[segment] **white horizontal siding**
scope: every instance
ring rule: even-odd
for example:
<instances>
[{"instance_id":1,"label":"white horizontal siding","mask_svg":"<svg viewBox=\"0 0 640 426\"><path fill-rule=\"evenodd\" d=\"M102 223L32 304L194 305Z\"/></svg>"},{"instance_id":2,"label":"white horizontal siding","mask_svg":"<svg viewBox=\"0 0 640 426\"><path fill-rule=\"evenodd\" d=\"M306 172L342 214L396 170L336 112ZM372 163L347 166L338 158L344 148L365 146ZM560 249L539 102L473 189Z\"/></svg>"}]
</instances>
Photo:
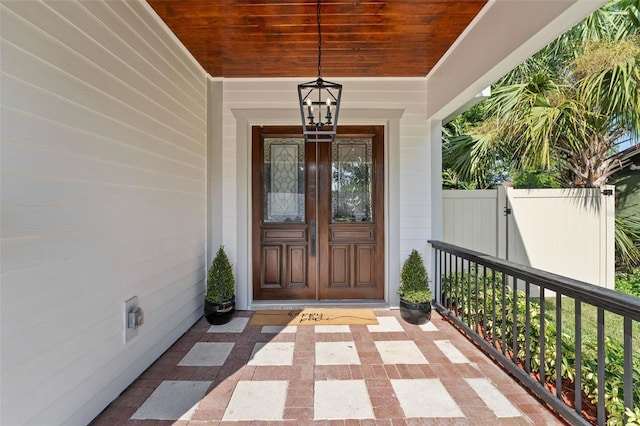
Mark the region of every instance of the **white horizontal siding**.
<instances>
[{"instance_id":1,"label":"white horizontal siding","mask_svg":"<svg viewBox=\"0 0 640 426\"><path fill-rule=\"evenodd\" d=\"M206 74L160 22L145 1L3 2L0 6L2 33L1 226L2 286L1 314L2 392L0 424L86 424L189 327L200 315L206 260ZM145 323L134 340L124 344L124 301L136 294L145 313Z\"/></svg>"}]
</instances>

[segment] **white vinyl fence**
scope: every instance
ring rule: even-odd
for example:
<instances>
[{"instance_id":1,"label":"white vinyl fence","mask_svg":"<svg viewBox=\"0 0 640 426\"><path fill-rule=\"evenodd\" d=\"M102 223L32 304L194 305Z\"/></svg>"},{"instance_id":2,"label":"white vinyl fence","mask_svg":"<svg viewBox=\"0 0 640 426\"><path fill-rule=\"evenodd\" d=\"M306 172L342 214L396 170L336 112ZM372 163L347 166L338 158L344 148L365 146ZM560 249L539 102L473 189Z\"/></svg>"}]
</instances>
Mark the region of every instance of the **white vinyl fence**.
<instances>
[{"instance_id":1,"label":"white vinyl fence","mask_svg":"<svg viewBox=\"0 0 640 426\"><path fill-rule=\"evenodd\" d=\"M608 186L600 189L516 189L503 187L493 190L443 190L443 241L477 251L607 288L614 288L614 186Z\"/></svg>"}]
</instances>

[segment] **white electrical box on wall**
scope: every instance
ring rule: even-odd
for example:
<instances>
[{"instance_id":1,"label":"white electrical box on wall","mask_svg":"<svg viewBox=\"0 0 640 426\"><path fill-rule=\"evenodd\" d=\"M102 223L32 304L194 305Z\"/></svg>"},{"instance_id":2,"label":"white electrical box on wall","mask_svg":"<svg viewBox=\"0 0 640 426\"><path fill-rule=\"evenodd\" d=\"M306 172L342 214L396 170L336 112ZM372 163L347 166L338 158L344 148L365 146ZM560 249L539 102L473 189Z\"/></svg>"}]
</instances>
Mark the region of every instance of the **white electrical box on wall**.
<instances>
[{"instance_id":1,"label":"white electrical box on wall","mask_svg":"<svg viewBox=\"0 0 640 426\"><path fill-rule=\"evenodd\" d=\"M144 314L138 303L137 295L125 301L124 306L124 342L127 343L138 335L138 328L144 324Z\"/></svg>"}]
</instances>

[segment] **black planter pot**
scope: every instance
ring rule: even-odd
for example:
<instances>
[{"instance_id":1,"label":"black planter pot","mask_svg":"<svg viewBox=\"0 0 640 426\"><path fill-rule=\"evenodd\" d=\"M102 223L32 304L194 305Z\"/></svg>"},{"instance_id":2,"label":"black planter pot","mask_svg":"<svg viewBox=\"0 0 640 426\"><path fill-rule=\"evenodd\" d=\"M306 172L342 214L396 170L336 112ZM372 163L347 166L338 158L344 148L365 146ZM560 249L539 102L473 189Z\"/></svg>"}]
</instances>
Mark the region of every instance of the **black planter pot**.
<instances>
[{"instance_id":1,"label":"black planter pot","mask_svg":"<svg viewBox=\"0 0 640 426\"><path fill-rule=\"evenodd\" d=\"M235 311L235 297L229 301L218 304L205 301L204 308L204 314L207 321L212 325L219 325L227 323L231 320Z\"/></svg>"},{"instance_id":2,"label":"black planter pot","mask_svg":"<svg viewBox=\"0 0 640 426\"><path fill-rule=\"evenodd\" d=\"M431 302L421 303L414 303L405 301L401 299L400 302L400 310L402 318L409 323L414 324L421 325L426 323L430 320L431 316Z\"/></svg>"}]
</instances>

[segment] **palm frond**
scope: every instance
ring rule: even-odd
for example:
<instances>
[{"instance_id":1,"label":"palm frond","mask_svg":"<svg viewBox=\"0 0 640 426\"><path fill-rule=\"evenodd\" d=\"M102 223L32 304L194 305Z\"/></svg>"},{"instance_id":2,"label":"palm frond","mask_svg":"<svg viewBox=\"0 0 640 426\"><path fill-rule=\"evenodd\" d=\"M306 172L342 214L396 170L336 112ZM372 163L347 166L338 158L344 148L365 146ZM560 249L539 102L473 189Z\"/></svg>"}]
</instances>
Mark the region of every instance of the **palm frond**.
<instances>
[{"instance_id":1,"label":"palm frond","mask_svg":"<svg viewBox=\"0 0 640 426\"><path fill-rule=\"evenodd\" d=\"M640 265L640 219L628 216L616 215L615 220L615 244L616 262L631 266Z\"/></svg>"},{"instance_id":2,"label":"palm frond","mask_svg":"<svg viewBox=\"0 0 640 426\"><path fill-rule=\"evenodd\" d=\"M577 96L586 103L591 111L598 112L604 119L603 125L610 127L616 126L625 128L634 135L640 134L640 37L634 37L624 41L613 43L603 43L591 45L586 54L573 64L576 75L580 78L576 86Z\"/></svg>"},{"instance_id":3,"label":"palm frond","mask_svg":"<svg viewBox=\"0 0 640 426\"><path fill-rule=\"evenodd\" d=\"M467 182L474 182L477 187L483 188L490 185L486 171L492 169L499 154L499 145L495 138L495 133L490 132L484 133L460 135L449 138L443 146L443 166L454 171L460 180Z\"/></svg>"}]
</instances>

